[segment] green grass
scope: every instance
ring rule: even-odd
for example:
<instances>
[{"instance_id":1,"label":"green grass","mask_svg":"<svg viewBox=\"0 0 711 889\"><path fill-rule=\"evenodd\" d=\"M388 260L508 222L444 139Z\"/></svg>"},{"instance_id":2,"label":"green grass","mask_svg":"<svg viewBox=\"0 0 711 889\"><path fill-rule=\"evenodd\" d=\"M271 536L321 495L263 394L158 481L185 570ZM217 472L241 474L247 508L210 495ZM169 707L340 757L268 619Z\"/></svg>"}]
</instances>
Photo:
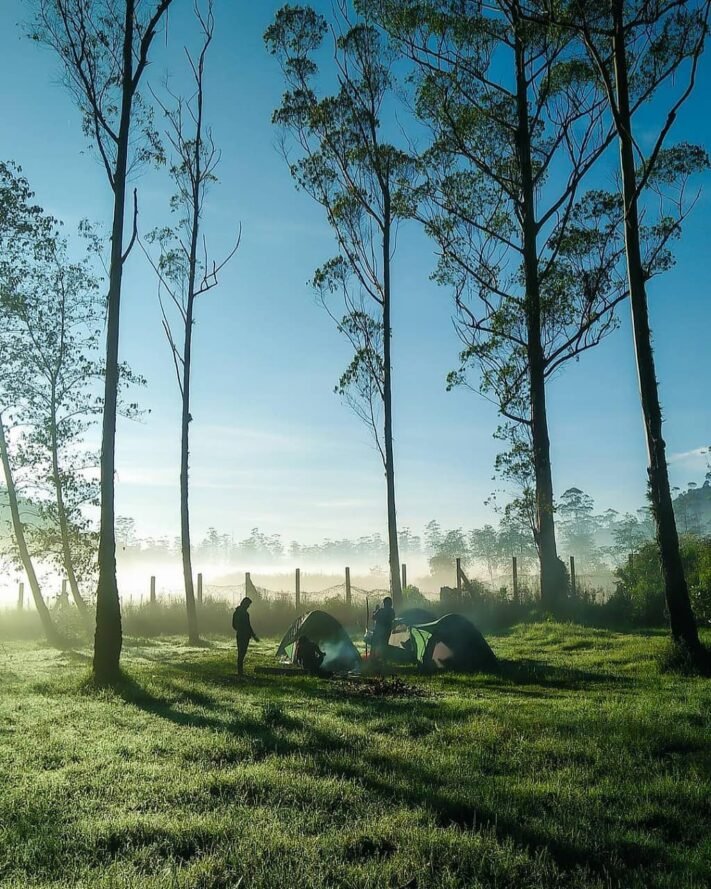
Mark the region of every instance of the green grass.
<instances>
[{"instance_id":1,"label":"green grass","mask_svg":"<svg viewBox=\"0 0 711 889\"><path fill-rule=\"evenodd\" d=\"M252 674L256 664L272 665L274 645L263 641L249 654L249 677L240 683L232 676L233 651L225 641L194 650L175 640L134 641L125 648L126 681L115 692L95 691L88 679L87 653L63 654L27 642L0 644L0 886L180 889L376 887L443 889L483 887L706 887L711 875L711 688L708 680L661 673L659 666L666 644L662 634L627 635L553 624L520 626L489 640L504 664L500 675L403 677L420 692L413 697L373 696L359 683Z\"/></svg>"}]
</instances>

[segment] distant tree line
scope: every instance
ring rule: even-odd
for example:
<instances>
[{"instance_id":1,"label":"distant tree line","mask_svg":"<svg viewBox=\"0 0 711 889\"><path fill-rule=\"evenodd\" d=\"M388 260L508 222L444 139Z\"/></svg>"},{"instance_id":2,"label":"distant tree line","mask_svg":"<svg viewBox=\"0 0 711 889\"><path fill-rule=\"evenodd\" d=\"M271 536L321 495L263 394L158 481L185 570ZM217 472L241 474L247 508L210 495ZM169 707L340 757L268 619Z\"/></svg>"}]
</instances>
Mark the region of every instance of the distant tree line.
<instances>
[{"instance_id":1,"label":"distant tree line","mask_svg":"<svg viewBox=\"0 0 711 889\"><path fill-rule=\"evenodd\" d=\"M435 519L427 523L421 536L406 528L399 531L399 550L403 558L425 559L434 578L451 577L456 559L461 559L463 567L472 569L473 575L491 585L498 575L510 575L512 557L516 557L522 571L530 572L537 560L535 542L529 527L512 523L510 514L504 514L499 522L467 530L462 528L446 529ZM201 565L288 566L313 567L321 570L352 564L375 570L388 564L388 541L377 533L356 538L325 539L317 543L284 542L280 534L269 534L256 527L241 540L211 527L202 539L194 545L195 556ZM621 514L613 508L598 512L592 497L575 486L564 491L555 506L561 551L574 556L580 573L610 573L625 564L654 540L654 524L648 507ZM173 561L181 555L181 538L137 536L135 520L120 516L117 522L117 538L120 562L132 560L153 564L157 561ZM711 477L700 486L691 481L686 491L678 494L674 503L684 538L702 538L711 534Z\"/></svg>"}]
</instances>

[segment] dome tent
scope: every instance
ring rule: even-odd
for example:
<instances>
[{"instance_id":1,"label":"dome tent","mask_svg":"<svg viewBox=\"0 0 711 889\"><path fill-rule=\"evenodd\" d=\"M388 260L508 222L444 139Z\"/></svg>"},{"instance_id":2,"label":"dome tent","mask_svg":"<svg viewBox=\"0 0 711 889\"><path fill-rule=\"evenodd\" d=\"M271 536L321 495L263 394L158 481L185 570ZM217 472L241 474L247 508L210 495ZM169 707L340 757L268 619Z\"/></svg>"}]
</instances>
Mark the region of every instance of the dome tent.
<instances>
[{"instance_id":1,"label":"dome tent","mask_svg":"<svg viewBox=\"0 0 711 889\"><path fill-rule=\"evenodd\" d=\"M404 624L410 626L428 623L438 620L435 612L429 609L421 607L412 607L398 613L396 621Z\"/></svg>"},{"instance_id":2,"label":"dome tent","mask_svg":"<svg viewBox=\"0 0 711 889\"><path fill-rule=\"evenodd\" d=\"M360 666L361 657L343 626L338 620L326 612L315 610L297 618L284 636L277 650L276 657L295 663L296 641L303 636L315 643L326 655L322 665L324 669L335 672L341 672L356 669Z\"/></svg>"},{"instance_id":3,"label":"dome tent","mask_svg":"<svg viewBox=\"0 0 711 889\"><path fill-rule=\"evenodd\" d=\"M467 618L460 614L450 613L433 622L410 627L410 650L424 670L450 670L471 671L495 669L499 665L496 657L481 633Z\"/></svg>"},{"instance_id":4,"label":"dome tent","mask_svg":"<svg viewBox=\"0 0 711 889\"><path fill-rule=\"evenodd\" d=\"M415 607L401 612L396 618L393 624L388 642L388 658L392 663L401 664L414 663L413 653L414 649L410 631L412 626L433 622L437 620L436 614L427 609Z\"/></svg>"}]
</instances>

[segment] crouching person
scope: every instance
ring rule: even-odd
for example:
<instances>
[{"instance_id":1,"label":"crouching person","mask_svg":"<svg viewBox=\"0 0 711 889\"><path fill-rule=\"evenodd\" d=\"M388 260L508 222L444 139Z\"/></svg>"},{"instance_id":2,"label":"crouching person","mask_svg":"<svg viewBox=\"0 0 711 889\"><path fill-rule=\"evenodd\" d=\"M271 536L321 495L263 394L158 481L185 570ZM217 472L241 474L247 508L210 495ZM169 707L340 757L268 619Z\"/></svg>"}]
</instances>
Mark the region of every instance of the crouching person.
<instances>
[{"instance_id":1,"label":"crouching person","mask_svg":"<svg viewBox=\"0 0 711 889\"><path fill-rule=\"evenodd\" d=\"M244 661L247 653L250 640L260 641L252 628L248 610L253 601L249 597L245 597L234 611L232 619L232 625L236 635L237 659L237 676L243 676Z\"/></svg>"},{"instance_id":2,"label":"crouching person","mask_svg":"<svg viewBox=\"0 0 711 889\"><path fill-rule=\"evenodd\" d=\"M325 658L325 653L321 650L317 644L305 636L300 636L296 644L295 661L307 674L324 678L328 678L333 674L322 669L322 664Z\"/></svg>"}]
</instances>

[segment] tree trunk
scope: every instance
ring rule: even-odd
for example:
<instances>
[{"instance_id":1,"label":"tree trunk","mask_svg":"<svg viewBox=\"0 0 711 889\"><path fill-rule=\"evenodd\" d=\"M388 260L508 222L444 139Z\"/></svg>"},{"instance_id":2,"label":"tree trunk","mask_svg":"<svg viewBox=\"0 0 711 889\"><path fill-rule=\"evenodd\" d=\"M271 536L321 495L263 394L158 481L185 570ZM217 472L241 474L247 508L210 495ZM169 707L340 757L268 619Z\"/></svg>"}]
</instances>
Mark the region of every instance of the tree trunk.
<instances>
[{"instance_id":1,"label":"tree trunk","mask_svg":"<svg viewBox=\"0 0 711 889\"><path fill-rule=\"evenodd\" d=\"M51 407L52 414L50 419L51 428L52 468L62 549L62 558L73 599L78 610L85 620L88 616L88 608L80 592L73 561L69 536L68 524L60 473L57 437L56 404L53 391Z\"/></svg>"},{"instance_id":2,"label":"tree trunk","mask_svg":"<svg viewBox=\"0 0 711 889\"><path fill-rule=\"evenodd\" d=\"M384 426L385 468L387 492L388 531L390 584L394 607L399 607L402 602L402 591L396 509L393 447L391 345L391 298L390 269L391 247L390 243L391 229L390 202L389 196L386 192L385 199L383 246L383 348L384 370Z\"/></svg>"},{"instance_id":3,"label":"tree trunk","mask_svg":"<svg viewBox=\"0 0 711 889\"><path fill-rule=\"evenodd\" d=\"M191 342L192 337L194 288L194 265L189 293L185 324L184 365L182 395L180 497L181 515L181 544L189 643L195 645L200 642L192 569L189 512L189 444L190 404Z\"/></svg>"},{"instance_id":4,"label":"tree trunk","mask_svg":"<svg viewBox=\"0 0 711 889\"><path fill-rule=\"evenodd\" d=\"M194 588L191 553L189 510L189 425L190 421L189 406L189 373L190 349L188 342L190 335L189 327L186 326L186 343L182 419L181 446L180 501L181 511L181 545L188 629L188 637L190 644L195 645L200 641ZM192 311L189 309L187 324L192 325Z\"/></svg>"},{"instance_id":5,"label":"tree trunk","mask_svg":"<svg viewBox=\"0 0 711 889\"><path fill-rule=\"evenodd\" d=\"M48 642L52 645L62 648L63 642L53 623L49 610L43 598L41 590L27 546L24 533L24 527L21 520L15 486L10 464L2 415L0 413L0 456L6 483L14 534L23 567L29 582L35 606Z\"/></svg>"},{"instance_id":6,"label":"tree trunk","mask_svg":"<svg viewBox=\"0 0 711 889\"><path fill-rule=\"evenodd\" d=\"M684 643L692 653L700 653L701 647L688 593L681 556L671 494L662 425L662 416L651 339L646 292L646 278L640 246L638 203L624 27L624 10L622 0L612 0L614 69L619 119L617 124L625 211L625 237L627 268L635 352L648 455L648 480L672 636L677 643Z\"/></svg>"},{"instance_id":7,"label":"tree trunk","mask_svg":"<svg viewBox=\"0 0 711 889\"><path fill-rule=\"evenodd\" d=\"M115 511L115 445L119 374L118 354L119 350L120 306L123 265L123 237L130 128L133 94L132 72L133 68L133 36L135 0L126 0L121 113L113 187L114 193L114 209L111 242L111 255L107 304L107 335L105 388L102 433L100 535L98 555L99 574L96 601L96 625L93 667L94 676L99 683L114 682L119 676L122 641L121 611L116 574Z\"/></svg>"},{"instance_id":8,"label":"tree trunk","mask_svg":"<svg viewBox=\"0 0 711 889\"><path fill-rule=\"evenodd\" d=\"M192 566L189 511L189 425L191 421L190 406L193 316L196 291L197 255L201 215L201 191L203 183L202 158L203 94L202 73L203 51L198 68L196 129L192 155L194 162L192 177L191 210L192 210L190 247L188 269L187 306L186 304L183 354L181 437L181 463L180 486L181 516L181 544L189 643L195 645L200 643ZM178 139L184 139L181 131Z\"/></svg>"},{"instance_id":9,"label":"tree trunk","mask_svg":"<svg viewBox=\"0 0 711 889\"><path fill-rule=\"evenodd\" d=\"M547 415L545 377L545 360L542 342L541 313L537 239L538 229L535 214L535 194L531 156L531 140L523 42L517 33L515 46L517 89L517 143L521 180L520 218L522 229L527 335L527 357L529 368L530 408L536 504L536 538L540 567L541 602L545 607L555 609L566 595L565 573L558 558L555 534L552 474Z\"/></svg>"}]
</instances>

